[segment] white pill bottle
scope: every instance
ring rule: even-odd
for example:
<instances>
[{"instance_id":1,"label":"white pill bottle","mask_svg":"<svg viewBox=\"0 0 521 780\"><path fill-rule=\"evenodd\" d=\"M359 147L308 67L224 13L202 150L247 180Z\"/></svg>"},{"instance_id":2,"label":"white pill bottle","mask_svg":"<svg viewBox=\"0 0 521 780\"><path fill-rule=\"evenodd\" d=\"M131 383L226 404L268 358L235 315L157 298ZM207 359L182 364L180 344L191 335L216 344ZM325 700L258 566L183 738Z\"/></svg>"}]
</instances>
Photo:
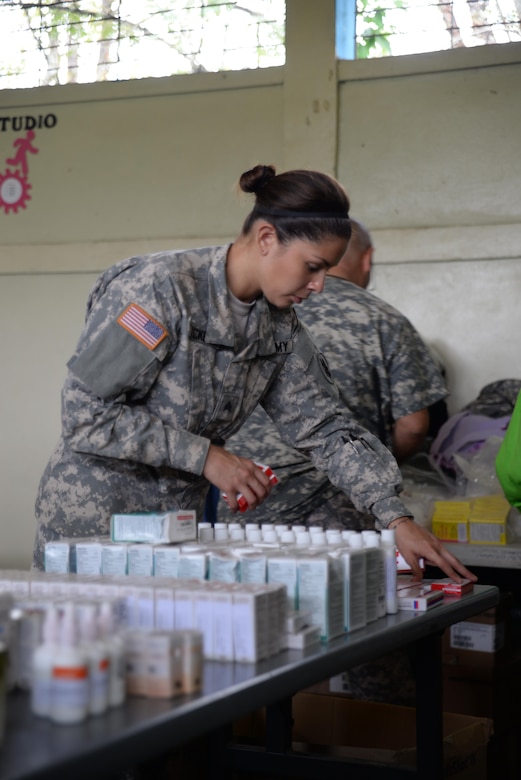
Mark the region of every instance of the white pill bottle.
<instances>
[{"instance_id":1,"label":"white pill bottle","mask_svg":"<svg viewBox=\"0 0 521 780\"><path fill-rule=\"evenodd\" d=\"M76 618L75 606L73 602L67 602L64 606L58 633L59 639L52 669L52 695L50 717L53 722L62 724L82 722L87 716L89 707L89 667L87 655L79 645Z\"/></svg>"}]
</instances>

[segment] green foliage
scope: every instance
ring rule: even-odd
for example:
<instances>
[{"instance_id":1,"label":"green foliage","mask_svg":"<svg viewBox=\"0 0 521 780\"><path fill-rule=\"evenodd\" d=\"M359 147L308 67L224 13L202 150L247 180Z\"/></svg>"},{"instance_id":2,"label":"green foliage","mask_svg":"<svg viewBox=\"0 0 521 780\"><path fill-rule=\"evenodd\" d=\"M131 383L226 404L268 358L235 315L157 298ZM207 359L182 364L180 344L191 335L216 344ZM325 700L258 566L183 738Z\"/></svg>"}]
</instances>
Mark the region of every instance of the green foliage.
<instances>
[{"instance_id":1,"label":"green foliage","mask_svg":"<svg viewBox=\"0 0 521 780\"><path fill-rule=\"evenodd\" d=\"M390 56L392 52L388 37L396 31L396 27L389 22L388 13L391 9L403 9L407 7L407 0L389 0L384 4L375 0L357 0L357 12L356 55L358 59L363 59L377 56Z\"/></svg>"}]
</instances>

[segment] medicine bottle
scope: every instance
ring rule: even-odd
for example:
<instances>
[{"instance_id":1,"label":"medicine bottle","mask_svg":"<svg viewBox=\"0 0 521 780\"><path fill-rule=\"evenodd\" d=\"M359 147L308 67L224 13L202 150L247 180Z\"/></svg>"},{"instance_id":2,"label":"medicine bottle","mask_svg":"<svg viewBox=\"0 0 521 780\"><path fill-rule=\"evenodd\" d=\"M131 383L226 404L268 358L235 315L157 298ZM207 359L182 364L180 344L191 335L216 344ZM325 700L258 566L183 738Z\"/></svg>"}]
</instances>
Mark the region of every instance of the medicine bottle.
<instances>
[{"instance_id":1,"label":"medicine bottle","mask_svg":"<svg viewBox=\"0 0 521 780\"><path fill-rule=\"evenodd\" d=\"M51 708L52 682L53 678L52 674L53 666L57 650L58 630L58 611L53 603L46 608L42 629L42 642L35 650L33 654L32 665L31 692L31 709L35 715L46 717L50 715Z\"/></svg>"},{"instance_id":2,"label":"medicine bottle","mask_svg":"<svg viewBox=\"0 0 521 780\"><path fill-rule=\"evenodd\" d=\"M65 724L82 722L87 716L89 701L89 671L86 653L79 647L76 620L75 607L73 602L65 602L58 630L58 641L52 671L52 697L50 713L50 717L53 722Z\"/></svg>"}]
</instances>

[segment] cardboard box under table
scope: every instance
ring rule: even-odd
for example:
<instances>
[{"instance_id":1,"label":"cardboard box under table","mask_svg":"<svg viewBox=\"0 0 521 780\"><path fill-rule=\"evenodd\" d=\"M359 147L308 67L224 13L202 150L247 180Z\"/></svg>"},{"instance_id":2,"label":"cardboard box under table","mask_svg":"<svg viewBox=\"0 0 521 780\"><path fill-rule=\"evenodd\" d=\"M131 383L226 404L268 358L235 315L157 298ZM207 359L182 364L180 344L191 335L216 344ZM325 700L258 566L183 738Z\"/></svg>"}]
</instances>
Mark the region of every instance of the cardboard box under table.
<instances>
[{"instance_id":1,"label":"cardboard box under table","mask_svg":"<svg viewBox=\"0 0 521 780\"><path fill-rule=\"evenodd\" d=\"M513 650L510 637L510 610L512 603L511 593L502 593L499 605L453 626L446 630L443 637L443 706L447 711L492 719L493 733L487 752L489 778L500 777L504 780L518 780L521 775L521 654Z\"/></svg>"},{"instance_id":2,"label":"cardboard box under table","mask_svg":"<svg viewBox=\"0 0 521 780\"><path fill-rule=\"evenodd\" d=\"M292 698L293 729L292 734L292 753L324 760L323 766L314 765L315 777L341 777L343 771L345 778L393 777L408 777L416 765L416 709L366 701L358 701L342 695L328 695L300 692ZM486 752L492 729L492 720L444 712L443 722L444 777L454 780L487 780ZM258 711L247 718L235 723L234 734L243 741L247 738L260 744L264 736L264 723L262 711ZM333 772L333 759L345 762L344 768ZM303 771L293 777L312 777Z\"/></svg>"},{"instance_id":3,"label":"cardboard box under table","mask_svg":"<svg viewBox=\"0 0 521 780\"><path fill-rule=\"evenodd\" d=\"M443 636L443 659L444 672L453 678L479 679L489 681L493 679L499 666L509 661L512 651L510 626L512 602L512 594L503 591L499 605L455 624L446 629Z\"/></svg>"}]
</instances>

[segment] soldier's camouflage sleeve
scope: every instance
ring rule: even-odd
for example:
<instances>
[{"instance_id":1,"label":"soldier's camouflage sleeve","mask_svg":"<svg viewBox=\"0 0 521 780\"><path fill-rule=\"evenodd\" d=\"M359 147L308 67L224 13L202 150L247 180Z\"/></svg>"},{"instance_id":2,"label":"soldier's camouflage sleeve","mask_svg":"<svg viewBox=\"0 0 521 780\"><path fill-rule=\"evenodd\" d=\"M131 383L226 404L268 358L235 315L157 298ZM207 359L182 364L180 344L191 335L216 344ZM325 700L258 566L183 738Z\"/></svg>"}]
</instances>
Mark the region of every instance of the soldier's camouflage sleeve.
<instances>
[{"instance_id":1,"label":"soldier's camouflage sleeve","mask_svg":"<svg viewBox=\"0 0 521 780\"><path fill-rule=\"evenodd\" d=\"M428 349L416 330L404 315L386 302L341 278L327 277L323 295L313 296L299 308L298 317L309 329L316 344L325 354L343 400L360 422L392 449L393 427L396 420L425 408L445 397L448 391Z\"/></svg>"},{"instance_id":2,"label":"soldier's camouflage sleeve","mask_svg":"<svg viewBox=\"0 0 521 780\"><path fill-rule=\"evenodd\" d=\"M261 404L275 423L284 442L306 453L316 468L325 472L332 483L348 494L358 510L372 513L383 527L399 516L411 514L398 498L401 487L401 473L392 455L379 439L357 423L338 400L338 394L323 356L318 351L302 325L294 339L294 348Z\"/></svg>"},{"instance_id":3,"label":"soldier's camouflage sleeve","mask_svg":"<svg viewBox=\"0 0 521 780\"><path fill-rule=\"evenodd\" d=\"M151 395L151 388L158 383L165 364L174 349L179 349L175 324L181 320L174 295L170 294L166 311L166 297L161 290L161 279L152 281L150 266L137 261L127 261L108 283L104 278L102 288L91 295L86 325L73 358L69 362L69 373L62 392L62 431L65 442L73 451L87 455L135 462L158 468L166 466L201 475L211 441L175 425L175 408L186 406L187 383L170 381ZM172 411L168 425L160 413L168 402Z\"/></svg>"}]
</instances>

